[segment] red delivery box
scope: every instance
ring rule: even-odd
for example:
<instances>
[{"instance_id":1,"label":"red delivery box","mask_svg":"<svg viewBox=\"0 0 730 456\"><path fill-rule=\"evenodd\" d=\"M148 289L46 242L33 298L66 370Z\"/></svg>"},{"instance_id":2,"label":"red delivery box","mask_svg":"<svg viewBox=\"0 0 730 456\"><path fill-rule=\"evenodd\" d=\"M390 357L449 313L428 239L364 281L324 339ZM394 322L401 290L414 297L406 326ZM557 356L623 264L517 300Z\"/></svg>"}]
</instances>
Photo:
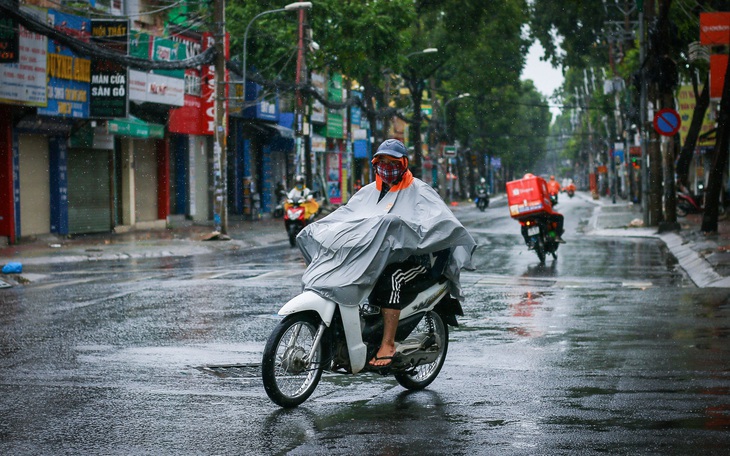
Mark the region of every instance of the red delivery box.
<instances>
[{"instance_id":1,"label":"red delivery box","mask_svg":"<svg viewBox=\"0 0 730 456\"><path fill-rule=\"evenodd\" d=\"M511 217L519 219L520 218L543 212L551 212L551 206L550 199L545 180L538 176L534 176L512 181L506 183L506 188L510 213Z\"/></svg>"}]
</instances>

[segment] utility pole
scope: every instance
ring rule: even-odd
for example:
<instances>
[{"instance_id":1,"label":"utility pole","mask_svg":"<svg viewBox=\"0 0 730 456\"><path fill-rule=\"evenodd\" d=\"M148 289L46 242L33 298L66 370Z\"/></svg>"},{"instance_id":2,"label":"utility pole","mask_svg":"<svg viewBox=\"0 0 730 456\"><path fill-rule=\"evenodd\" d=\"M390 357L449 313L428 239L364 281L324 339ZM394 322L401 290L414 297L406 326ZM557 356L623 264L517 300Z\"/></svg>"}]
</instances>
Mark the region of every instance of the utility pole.
<instances>
[{"instance_id":1,"label":"utility pole","mask_svg":"<svg viewBox=\"0 0 730 456\"><path fill-rule=\"evenodd\" d=\"M302 8L298 12L298 45L296 71L295 79L296 85L297 133L300 137L300 147L303 147L304 153L305 175L306 184L309 188L313 188L313 182L311 156L310 127L303 95L300 86L306 82L305 41L306 13L306 9Z\"/></svg>"},{"instance_id":2,"label":"utility pole","mask_svg":"<svg viewBox=\"0 0 730 456\"><path fill-rule=\"evenodd\" d=\"M216 51L215 62L214 92L215 96L214 145L214 217L215 231L220 233L220 238L227 237L228 225L227 196L227 128L225 98L226 85L225 76L226 49L225 42L225 0L216 0L214 4L214 46Z\"/></svg>"}]
</instances>

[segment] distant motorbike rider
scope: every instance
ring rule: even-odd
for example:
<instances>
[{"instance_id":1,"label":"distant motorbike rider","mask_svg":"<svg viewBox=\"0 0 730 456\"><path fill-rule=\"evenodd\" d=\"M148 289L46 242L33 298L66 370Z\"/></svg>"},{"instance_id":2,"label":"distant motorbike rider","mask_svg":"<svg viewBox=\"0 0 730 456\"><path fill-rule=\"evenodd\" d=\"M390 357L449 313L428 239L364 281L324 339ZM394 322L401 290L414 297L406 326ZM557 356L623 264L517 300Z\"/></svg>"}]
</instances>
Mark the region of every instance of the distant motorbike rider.
<instances>
[{"instance_id":1,"label":"distant motorbike rider","mask_svg":"<svg viewBox=\"0 0 730 456\"><path fill-rule=\"evenodd\" d=\"M488 194L488 190L486 180L483 176L479 182L475 190L476 195L478 195L482 193L487 194Z\"/></svg>"},{"instance_id":2,"label":"distant motorbike rider","mask_svg":"<svg viewBox=\"0 0 730 456\"><path fill-rule=\"evenodd\" d=\"M304 177L300 175L295 177L295 186L288 192L287 197L292 200L305 199L311 195L311 191L306 185Z\"/></svg>"},{"instance_id":3,"label":"distant motorbike rider","mask_svg":"<svg viewBox=\"0 0 730 456\"><path fill-rule=\"evenodd\" d=\"M561 188L560 182L556 181L556 180L554 175L550 175L550 179L547 183L547 188L550 195L556 195L560 192Z\"/></svg>"},{"instance_id":4,"label":"distant motorbike rider","mask_svg":"<svg viewBox=\"0 0 730 456\"><path fill-rule=\"evenodd\" d=\"M302 204L305 208L305 218L309 219L319 211L319 204L314 199L314 197L310 189L306 186L304 176L298 175L295 179L295 186L287 193L287 199L297 203L300 200L304 200ZM289 203L285 204L285 210L289 205Z\"/></svg>"}]
</instances>

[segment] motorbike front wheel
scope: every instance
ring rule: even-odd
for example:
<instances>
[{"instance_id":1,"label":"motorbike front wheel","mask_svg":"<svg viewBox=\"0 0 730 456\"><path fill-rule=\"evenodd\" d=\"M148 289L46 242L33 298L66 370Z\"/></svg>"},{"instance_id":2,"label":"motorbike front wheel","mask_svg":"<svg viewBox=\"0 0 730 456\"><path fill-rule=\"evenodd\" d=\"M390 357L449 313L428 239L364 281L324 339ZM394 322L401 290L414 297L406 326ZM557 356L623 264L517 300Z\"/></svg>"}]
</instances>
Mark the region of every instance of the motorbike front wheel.
<instances>
[{"instance_id":1,"label":"motorbike front wheel","mask_svg":"<svg viewBox=\"0 0 730 456\"><path fill-rule=\"evenodd\" d=\"M420 365L411 370L404 373L395 374L394 376L398 383L405 388L411 390L420 390L425 388L435 380L444 364L448 347L448 327L437 313L433 312L428 312L411 334L425 333L431 336L432 342L431 348L438 351L438 356L433 362L426 364Z\"/></svg>"},{"instance_id":2,"label":"motorbike front wheel","mask_svg":"<svg viewBox=\"0 0 730 456\"><path fill-rule=\"evenodd\" d=\"M307 400L314 391L320 380L323 369L323 349L321 343L313 347L320 320L315 315L298 313L288 316L277 325L270 336L265 347L262 362L262 377L265 390L269 398L279 406L287 408L295 407Z\"/></svg>"}]
</instances>

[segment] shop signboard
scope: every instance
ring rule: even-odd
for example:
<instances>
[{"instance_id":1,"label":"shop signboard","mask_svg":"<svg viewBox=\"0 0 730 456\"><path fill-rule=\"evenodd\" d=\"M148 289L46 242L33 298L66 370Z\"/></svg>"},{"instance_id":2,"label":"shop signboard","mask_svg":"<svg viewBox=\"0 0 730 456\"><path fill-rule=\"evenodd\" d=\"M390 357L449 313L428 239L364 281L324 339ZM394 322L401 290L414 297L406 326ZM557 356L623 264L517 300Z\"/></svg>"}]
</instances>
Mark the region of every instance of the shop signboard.
<instances>
[{"instance_id":1,"label":"shop signboard","mask_svg":"<svg viewBox=\"0 0 730 456\"><path fill-rule=\"evenodd\" d=\"M323 103L315 98L313 98L310 120L313 123L323 124L326 120L326 111ZM311 80L311 84L316 91L323 97L325 96L325 76L316 73L312 73Z\"/></svg>"},{"instance_id":2,"label":"shop signboard","mask_svg":"<svg viewBox=\"0 0 730 456\"><path fill-rule=\"evenodd\" d=\"M155 37L152 43L152 59L156 61L165 61L169 62L185 60L187 58L186 53L186 47L178 41L173 40L169 38L159 37ZM185 69L155 69L152 73L163 75L174 78L185 79Z\"/></svg>"},{"instance_id":3,"label":"shop signboard","mask_svg":"<svg viewBox=\"0 0 730 456\"><path fill-rule=\"evenodd\" d=\"M171 133L198 135L208 135L207 126L203 120L202 79L201 68L185 68L183 107L170 110L168 128ZM201 39L192 33L178 32L173 34L171 38L185 47L185 53L188 59L196 57L203 51Z\"/></svg>"},{"instance_id":4,"label":"shop signboard","mask_svg":"<svg viewBox=\"0 0 730 456\"><path fill-rule=\"evenodd\" d=\"M91 61L91 72L89 116L93 118L105 118L126 117L128 113L128 82L127 67L123 64L108 59L94 58ZM121 55L128 54L129 24L128 19L92 19L91 24L92 28L91 39L96 45L115 51Z\"/></svg>"},{"instance_id":5,"label":"shop signboard","mask_svg":"<svg viewBox=\"0 0 730 456\"><path fill-rule=\"evenodd\" d=\"M0 102L5 103L29 106L47 106L47 89L46 78L48 41L45 36L30 31L18 24L18 63L0 63ZM24 7L20 9L25 13L33 15L38 20L45 22L46 18L45 10Z\"/></svg>"},{"instance_id":6,"label":"shop signboard","mask_svg":"<svg viewBox=\"0 0 730 456\"><path fill-rule=\"evenodd\" d=\"M339 109L328 109L326 125L327 125L326 136L330 138L344 138L344 119L343 110ZM327 100L337 103L341 103L343 99L343 95L342 74L338 73L333 73L328 81Z\"/></svg>"},{"instance_id":7,"label":"shop signboard","mask_svg":"<svg viewBox=\"0 0 730 456\"><path fill-rule=\"evenodd\" d=\"M18 63L19 59L19 32L18 25L11 17L0 17L0 64L13 63ZM11 3L17 10L18 6L18 0L11 0Z\"/></svg>"},{"instance_id":8,"label":"shop signboard","mask_svg":"<svg viewBox=\"0 0 730 456\"><path fill-rule=\"evenodd\" d=\"M131 101L144 102L149 102L174 106L184 106L184 80L156 74L152 73L147 73L135 70L129 70L129 98Z\"/></svg>"},{"instance_id":9,"label":"shop signboard","mask_svg":"<svg viewBox=\"0 0 730 456\"><path fill-rule=\"evenodd\" d=\"M38 109L38 114L52 116L76 118L89 118L90 85L91 77L91 63L89 59L78 56L68 48L49 38L48 43L47 63L48 75L48 102L46 107ZM89 42L91 22L89 18L67 14L53 9L48 9L47 23L62 33L78 40Z\"/></svg>"},{"instance_id":10,"label":"shop signboard","mask_svg":"<svg viewBox=\"0 0 730 456\"><path fill-rule=\"evenodd\" d=\"M127 119L118 119L107 121L107 132L111 134L140 139L162 139L164 136L164 125L148 123L134 117L131 117Z\"/></svg>"}]
</instances>

